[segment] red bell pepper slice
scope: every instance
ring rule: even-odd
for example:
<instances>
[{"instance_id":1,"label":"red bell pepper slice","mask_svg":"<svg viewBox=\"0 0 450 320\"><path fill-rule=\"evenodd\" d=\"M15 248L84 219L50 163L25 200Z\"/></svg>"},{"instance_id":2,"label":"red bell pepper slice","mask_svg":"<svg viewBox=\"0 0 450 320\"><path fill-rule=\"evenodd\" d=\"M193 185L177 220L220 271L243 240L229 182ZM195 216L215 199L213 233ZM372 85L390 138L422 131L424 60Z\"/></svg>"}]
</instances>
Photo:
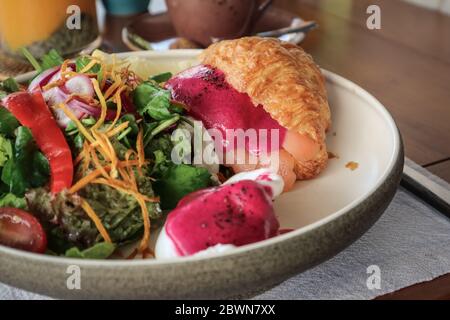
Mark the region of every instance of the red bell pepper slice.
<instances>
[{"instance_id":1,"label":"red bell pepper slice","mask_svg":"<svg viewBox=\"0 0 450 320\"><path fill-rule=\"evenodd\" d=\"M10 95L3 100L4 105L17 119L22 125L27 127L31 130L33 137L39 148L49 161L51 177L50 178L50 188L52 193L57 193L63 190L71 187L73 178L73 165L71 151L69 146L60 128L59 128L40 91L35 91L31 93L25 92L18 92Z\"/></svg>"}]
</instances>

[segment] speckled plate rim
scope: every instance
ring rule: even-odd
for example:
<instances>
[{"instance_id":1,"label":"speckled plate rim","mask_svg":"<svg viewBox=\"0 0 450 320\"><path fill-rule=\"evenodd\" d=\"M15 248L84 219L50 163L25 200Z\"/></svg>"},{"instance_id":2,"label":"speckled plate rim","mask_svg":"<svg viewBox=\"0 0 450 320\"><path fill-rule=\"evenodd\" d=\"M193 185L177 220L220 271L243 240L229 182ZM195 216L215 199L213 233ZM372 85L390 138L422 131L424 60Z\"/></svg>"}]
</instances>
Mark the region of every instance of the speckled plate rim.
<instances>
[{"instance_id":1,"label":"speckled plate rim","mask_svg":"<svg viewBox=\"0 0 450 320\"><path fill-rule=\"evenodd\" d=\"M376 98L356 84L332 72L322 69L322 70L327 81L343 88L358 96L369 103L385 121L389 126L393 140L393 152L385 169L378 181L364 194L339 210L322 219L298 229L282 235L252 244L246 245L224 253L212 255L207 257L199 256L192 256L179 259L157 260L85 260L30 253L6 247L0 245L0 252L7 255L18 256L31 259L30 261L37 260L48 263L65 265L70 264L76 264L81 267L106 267L110 268L116 266L121 267L162 266L214 259L237 255L264 247L269 247L296 238L330 223L361 205L366 200L371 198L383 185L387 179L392 178L395 174L396 167L399 162L399 157L403 157L403 149L400 135L395 122L391 115L381 103ZM120 58L126 58L131 56L145 58L175 58L186 57L186 59L195 58L202 50L191 49L187 50L179 49L181 50L157 51L127 52L116 55ZM16 77L18 81L27 81L35 74L32 72Z\"/></svg>"}]
</instances>

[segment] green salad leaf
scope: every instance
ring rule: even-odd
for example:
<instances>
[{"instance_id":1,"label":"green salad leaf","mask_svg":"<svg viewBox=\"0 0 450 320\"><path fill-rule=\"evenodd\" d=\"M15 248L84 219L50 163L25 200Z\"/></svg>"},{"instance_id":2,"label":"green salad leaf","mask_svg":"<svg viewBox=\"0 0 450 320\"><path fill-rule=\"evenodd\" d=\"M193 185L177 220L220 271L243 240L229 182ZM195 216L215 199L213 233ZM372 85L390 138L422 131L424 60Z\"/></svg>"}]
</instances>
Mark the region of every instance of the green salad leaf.
<instances>
[{"instance_id":1,"label":"green salad leaf","mask_svg":"<svg viewBox=\"0 0 450 320\"><path fill-rule=\"evenodd\" d=\"M178 114L183 112L183 110L171 102L171 95L170 91L160 87L156 82L150 81L146 81L139 85L133 92L133 101L139 113L143 116L148 116L153 119L158 120L165 120L173 118L174 114Z\"/></svg>"},{"instance_id":2,"label":"green salad leaf","mask_svg":"<svg viewBox=\"0 0 450 320\"><path fill-rule=\"evenodd\" d=\"M82 56L78 58L77 58L75 62L76 66L76 71L79 72L85 68L92 60L89 56ZM101 65L100 64L96 64L88 70L88 73L92 73L97 75L97 79L100 83L102 80L103 74Z\"/></svg>"},{"instance_id":3,"label":"green salad leaf","mask_svg":"<svg viewBox=\"0 0 450 320\"><path fill-rule=\"evenodd\" d=\"M63 64L64 60L57 50L53 49L52 48L47 54L42 57L41 62L41 67L42 71L43 71L59 66Z\"/></svg>"},{"instance_id":4,"label":"green salad leaf","mask_svg":"<svg viewBox=\"0 0 450 320\"><path fill-rule=\"evenodd\" d=\"M26 200L22 197L18 197L13 194L9 193L0 198L0 207L12 207L22 209L26 209L27 205Z\"/></svg>"},{"instance_id":5,"label":"green salad leaf","mask_svg":"<svg viewBox=\"0 0 450 320\"><path fill-rule=\"evenodd\" d=\"M22 49L22 53L39 74L46 70L59 66L64 62L64 60L57 50L53 49L51 50L45 55L41 58L41 62L38 62L37 60L31 53L27 48L23 47Z\"/></svg>"},{"instance_id":6,"label":"green salad leaf","mask_svg":"<svg viewBox=\"0 0 450 320\"><path fill-rule=\"evenodd\" d=\"M116 246L112 243L104 242L100 242L91 247L84 250L81 250L76 247L74 247L66 251L65 256L70 258L89 259L105 259L112 255L116 248Z\"/></svg>"},{"instance_id":7,"label":"green salad leaf","mask_svg":"<svg viewBox=\"0 0 450 320\"><path fill-rule=\"evenodd\" d=\"M141 237L144 228L140 203L131 195L105 185L97 184L89 184L77 194L71 194L63 192L53 195L45 188L36 188L29 190L26 194L27 202L31 211L35 212L40 221L52 229L49 245L50 249L58 253L63 253L64 243L70 244L69 248L75 246L81 249L87 249L100 242L104 241L93 221L85 212L81 205L80 197L88 202L101 220L113 242L119 246L135 240ZM136 175L139 193L149 197L155 197L152 187L152 179L146 175ZM161 219L162 213L158 203L148 202L146 204L151 220Z\"/></svg>"},{"instance_id":8,"label":"green salad leaf","mask_svg":"<svg viewBox=\"0 0 450 320\"><path fill-rule=\"evenodd\" d=\"M212 186L211 175L207 169L184 164L177 165L172 162L164 155L162 151L155 151L155 162L153 174L158 178L154 183L154 190L161 200L161 208L164 210L169 210L175 208L178 203L183 197L192 192Z\"/></svg>"},{"instance_id":9,"label":"green salad leaf","mask_svg":"<svg viewBox=\"0 0 450 320\"><path fill-rule=\"evenodd\" d=\"M20 89L19 85L15 79L11 78L7 78L0 83L0 87L5 91L9 93L11 93L19 91Z\"/></svg>"},{"instance_id":10,"label":"green salad leaf","mask_svg":"<svg viewBox=\"0 0 450 320\"><path fill-rule=\"evenodd\" d=\"M3 134L11 137L14 133L14 131L20 125L16 118L5 108L0 106L0 134Z\"/></svg>"},{"instance_id":11,"label":"green salad leaf","mask_svg":"<svg viewBox=\"0 0 450 320\"><path fill-rule=\"evenodd\" d=\"M167 82L171 77L172 79L172 73L170 72L165 72L151 77L150 80L155 81L153 82L162 83Z\"/></svg>"},{"instance_id":12,"label":"green salad leaf","mask_svg":"<svg viewBox=\"0 0 450 320\"><path fill-rule=\"evenodd\" d=\"M12 93L16 92L20 90L19 84L17 83L15 79L11 78L7 78L7 79L0 82L0 99L2 99L6 97L8 95Z\"/></svg>"},{"instance_id":13,"label":"green salad leaf","mask_svg":"<svg viewBox=\"0 0 450 320\"><path fill-rule=\"evenodd\" d=\"M3 167L10 158L12 158L13 153L12 148L11 140L10 140L6 138L2 135L0 133L0 167Z\"/></svg>"},{"instance_id":14,"label":"green salad leaf","mask_svg":"<svg viewBox=\"0 0 450 320\"><path fill-rule=\"evenodd\" d=\"M2 171L1 179L8 187L10 192L18 196L23 196L28 188L43 186L48 180L50 173L48 161L38 149L34 141L30 130L25 127L19 127L17 130L17 135L15 140L13 156L6 162Z\"/></svg>"}]
</instances>

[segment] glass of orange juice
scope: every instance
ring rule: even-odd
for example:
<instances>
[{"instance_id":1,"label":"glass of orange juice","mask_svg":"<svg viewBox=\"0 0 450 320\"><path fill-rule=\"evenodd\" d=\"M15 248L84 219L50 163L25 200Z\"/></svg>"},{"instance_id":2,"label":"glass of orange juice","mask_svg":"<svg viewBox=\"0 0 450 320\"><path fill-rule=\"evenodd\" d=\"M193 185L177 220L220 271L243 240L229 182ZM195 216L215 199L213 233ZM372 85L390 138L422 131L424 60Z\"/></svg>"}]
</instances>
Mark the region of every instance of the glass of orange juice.
<instances>
[{"instance_id":1,"label":"glass of orange juice","mask_svg":"<svg viewBox=\"0 0 450 320\"><path fill-rule=\"evenodd\" d=\"M97 20L95 0L0 0L0 47L3 53L15 57L22 57L21 48L27 48L37 59L52 49L56 49L62 56L69 56L77 53L88 47L100 42Z\"/></svg>"}]
</instances>

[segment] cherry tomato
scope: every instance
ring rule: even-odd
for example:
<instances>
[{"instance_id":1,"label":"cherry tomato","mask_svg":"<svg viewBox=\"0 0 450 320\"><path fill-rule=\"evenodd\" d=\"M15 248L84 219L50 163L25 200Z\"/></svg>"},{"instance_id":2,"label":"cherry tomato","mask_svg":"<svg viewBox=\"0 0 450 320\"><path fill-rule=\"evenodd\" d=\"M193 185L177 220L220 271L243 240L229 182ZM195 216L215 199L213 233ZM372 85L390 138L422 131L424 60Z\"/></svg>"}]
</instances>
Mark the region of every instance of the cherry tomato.
<instances>
[{"instance_id":1,"label":"cherry tomato","mask_svg":"<svg viewBox=\"0 0 450 320\"><path fill-rule=\"evenodd\" d=\"M26 211L14 208L0 208L0 244L10 247L22 250L38 253L45 253L47 246L47 240L46 235L39 221L32 215Z\"/></svg>"}]
</instances>

